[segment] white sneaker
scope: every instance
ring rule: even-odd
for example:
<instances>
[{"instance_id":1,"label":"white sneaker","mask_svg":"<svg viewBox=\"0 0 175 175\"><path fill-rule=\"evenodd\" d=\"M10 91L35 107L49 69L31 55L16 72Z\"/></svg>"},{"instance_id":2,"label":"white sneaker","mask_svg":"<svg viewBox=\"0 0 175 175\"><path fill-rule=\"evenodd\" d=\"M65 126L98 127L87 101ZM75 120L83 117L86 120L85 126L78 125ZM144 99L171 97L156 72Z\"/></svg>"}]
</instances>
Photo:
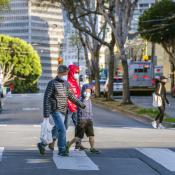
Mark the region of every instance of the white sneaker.
<instances>
[{"instance_id":1,"label":"white sneaker","mask_svg":"<svg viewBox=\"0 0 175 175\"><path fill-rule=\"evenodd\" d=\"M157 123L158 122L154 121L152 123L153 128L157 129Z\"/></svg>"},{"instance_id":2,"label":"white sneaker","mask_svg":"<svg viewBox=\"0 0 175 175\"><path fill-rule=\"evenodd\" d=\"M160 123L158 127L158 129L165 129L165 127Z\"/></svg>"}]
</instances>

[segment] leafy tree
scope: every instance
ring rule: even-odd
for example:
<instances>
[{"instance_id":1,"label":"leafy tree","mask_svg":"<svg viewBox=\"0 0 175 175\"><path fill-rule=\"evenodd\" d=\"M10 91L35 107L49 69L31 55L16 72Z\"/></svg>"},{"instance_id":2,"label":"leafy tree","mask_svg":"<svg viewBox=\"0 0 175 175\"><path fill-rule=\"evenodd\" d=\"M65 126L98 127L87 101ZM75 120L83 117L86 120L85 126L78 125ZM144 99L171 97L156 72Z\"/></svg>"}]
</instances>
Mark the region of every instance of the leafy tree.
<instances>
[{"instance_id":1,"label":"leafy tree","mask_svg":"<svg viewBox=\"0 0 175 175\"><path fill-rule=\"evenodd\" d=\"M175 63L175 3L171 0L161 0L153 5L153 6L143 13L139 20L139 30L141 37L151 42L157 43L162 45L162 46L168 54L171 65L171 69L172 73L174 71ZM172 80L172 87L174 84L174 75L173 73Z\"/></svg>"},{"instance_id":2,"label":"leafy tree","mask_svg":"<svg viewBox=\"0 0 175 175\"><path fill-rule=\"evenodd\" d=\"M3 78L2 79L2 86L6 86L13 82L15 84L20 87L16 87L14 88L20 89L27 90L27 88L31 88L36 84L38 79L40 76L42 71L41 69L41 65L39 56L32 46L26 42L18 38L14 38L9 36L4 35L0 35L0 63L2 71Z\"/></svg>"},{"instance_id":3,"label":"leafy tree","mask_svg":"<svg viewBox=\"0 0 175 175\"><path fill-rule=\"evenodd\" d=\"M10 2L10 0L0 0L0 10L4 10L3 9L8 7L8 5Z\"/></svg>"},{"instance_id":4,"label":"leafy tree","mask_svg":"<svg viewBox=\"0 0 175 175\"><path fill-rule=\"evenodd\" d=\"M95 93L97 97L100 96L100 91L99 74L100 70L99 68L100 50L103 44L106 48L107 46L110 52L109 63L109 88L108 99L111 99L113 92L113 87L114 65L114 52L115 40L114 36L112 32L110 32L111 36L110 41L106 41L107 27L107 23L100 12L99 13L99 8L98 1L90 0L78 0L80 1L72 0L50 0L51 3L56 3L61 4L62 8L63 7L67 14L69 19L73 25L80 33L82 37L80 37L82 43L85 50L85 58L87 58L87 50L84 46L86 45L91 55L91 59L89 64L87 59L86 62L87 66L92 75L94 75L96 88L95 89ZM46 0L38 0L36 1L41 2L47 6ZM105 20L101 20L99 26L99 20L100 18ZM88 64L89 65L90 65L90 70L89 68Z\"/></svg>"}]
</instances>

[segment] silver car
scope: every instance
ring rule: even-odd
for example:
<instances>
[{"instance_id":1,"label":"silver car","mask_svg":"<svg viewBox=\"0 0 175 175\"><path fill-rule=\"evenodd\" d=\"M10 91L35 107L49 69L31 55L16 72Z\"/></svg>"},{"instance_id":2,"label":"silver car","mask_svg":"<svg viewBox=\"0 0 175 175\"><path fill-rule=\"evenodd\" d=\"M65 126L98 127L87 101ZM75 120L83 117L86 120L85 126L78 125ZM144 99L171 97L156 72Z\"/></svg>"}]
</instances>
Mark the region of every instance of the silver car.
<instances>
[{"instance_id":1,"label":"silver car","mask_svg":"<svg viewBox=\"0 0 175 175\"><path fill-rule=\"evenodd\" d=\"M116 93L121 93L123 90L123 82L122 78L114 78L113 88L113 92Z\"/></svg>"}]
</instances>

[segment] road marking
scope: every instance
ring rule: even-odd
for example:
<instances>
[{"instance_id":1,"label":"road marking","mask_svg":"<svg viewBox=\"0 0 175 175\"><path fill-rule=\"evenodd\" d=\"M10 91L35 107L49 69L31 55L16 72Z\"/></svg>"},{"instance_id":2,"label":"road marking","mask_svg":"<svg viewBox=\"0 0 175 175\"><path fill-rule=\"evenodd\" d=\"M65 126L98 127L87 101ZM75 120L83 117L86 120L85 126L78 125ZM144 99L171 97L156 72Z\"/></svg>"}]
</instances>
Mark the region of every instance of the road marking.
<instances>
[{"instance_id":1,"label":"road marking","mask_svg":"<svg viewBox=\"0 0 175 175\"><path fill-rule=\"evenodd\" d=\"M90 158L88 157L84 151L78 151L70 150L69 157L64 157L58 156L56 151L54 151L53 156L53 160L56 165L57 169L61 169L74 170L97 170L95 171L99 170L98 166L92 162Z\"/></svg>"},{"instance_id":2,"label":"road marking","mask_svg":"<svg viewBox=\"0 0 175 175\"><path fill-rule=\"evenodd\" d=\"M7 127L7 125L5 124L0 124L0 127Z\"/></svg>"},{"instance_id":3,"label":"road marking","mask_svg":"<svg viewBox=\"0 0 175 175\"><path fill-rule=\"evenodd\" d=\"M33 127L41 128L40 127L42 126L40 125L33 125Z\"/></svg>"},{"instance_id":4,"label":"road marking","mask_svg":"<svg viewBox=\"0 0 175 175\"><path fill-rule=\"evenodd\" d=\"M42 163L49 163L50 161L50 159L28 159L27 158L26 163L31 164L36 164L39 163L37 164Z\"/></svg>"},{"instance_id":5,"label":"road marking","mask_svg":"<svg viewBox=\"0 0 175 175\"><path fill-rule=\"evenodd\" d=\"M26 111L33 111L40 110L40 108L24 108L21 110Z\"/></svg>"},{"instance_id":6,"label":"road marking","mask_svg":"<svg viewBox=\"0 0 175 175\"><path fill-rule=\"evenodd\" d=\"M167 169L171 171L175 171L175 152L172 151L168 149L151 148L150 148L138 148L136 149L145 155L149 157L155 161L160 164Z\"/></svg>"},{"instance_id":7,"label":"road marking","mask_svg":"<svg viewBox=\"0 0 175 175\"><path fill-rule=\"evenodd\" d=\"M4 147L0 147L0 163L2 161L3 151L4 151Z\"/></svg>"}]
</instances>

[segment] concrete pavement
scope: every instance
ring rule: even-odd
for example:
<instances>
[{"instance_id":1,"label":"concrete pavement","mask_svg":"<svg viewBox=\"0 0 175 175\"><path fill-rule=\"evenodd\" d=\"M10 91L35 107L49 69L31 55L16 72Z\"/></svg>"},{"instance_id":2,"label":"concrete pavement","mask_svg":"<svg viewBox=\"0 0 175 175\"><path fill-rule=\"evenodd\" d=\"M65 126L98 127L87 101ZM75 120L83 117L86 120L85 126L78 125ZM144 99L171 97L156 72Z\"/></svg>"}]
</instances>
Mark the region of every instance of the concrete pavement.
<instances>
[{"instance_id":1,"label":"concrete pavement","mask_svg":"<svg viewBox=\"0 0 175 175\"><path fill-rule=\"evenodd\" d=\"M56 162L60 161L60 157L56 156L54 161L54 156L52 152L48 150L47 151L45 156L40 156L36 147L36 143L39 141L40 125L39 125L42 120L42 94L38 95L16 95L6 98L4 104L4 110L0 117L0 153L2 160L0 163L0 175L22 174L25 175L47 175L51 174L55 175L59 174L70 175L107 175L105 174L117 175L175 175L175 171L170 167L172 166L168 163L175 162L174 157L175 151L174 147L175 143L175 130L171 129L159 130L152 129L150 125L138 122L121 113L111 112L94 106L94 118L96 138L96 146L101 151L101 155L94 155L87 152L86 155L100 170L90 170L92 171L83 170L82 166L87 167L87 166L91 167L89 162L83 158L84 153L79 156L83 156L78 158L73 157L77 167L81 166L82 170L70 170L69 168L74 161L67 158L69 162L66 169L58 169ZM70 127L68 131L68 139L72 138L74 134L74 128ZM154 152L160 151L160 147L164 156L158 155L151 157ZM83 145L89 147L88 140L86 137L83 141ZM147 151L148 148L155 148L155 151L150 150ZM165 159L168 155L172 159ZM142 152L137 148L142 148ZM160 163L164 161L164 165ZM82 160L80 165L80 159Z\"/></svg>"}]
</instances>

